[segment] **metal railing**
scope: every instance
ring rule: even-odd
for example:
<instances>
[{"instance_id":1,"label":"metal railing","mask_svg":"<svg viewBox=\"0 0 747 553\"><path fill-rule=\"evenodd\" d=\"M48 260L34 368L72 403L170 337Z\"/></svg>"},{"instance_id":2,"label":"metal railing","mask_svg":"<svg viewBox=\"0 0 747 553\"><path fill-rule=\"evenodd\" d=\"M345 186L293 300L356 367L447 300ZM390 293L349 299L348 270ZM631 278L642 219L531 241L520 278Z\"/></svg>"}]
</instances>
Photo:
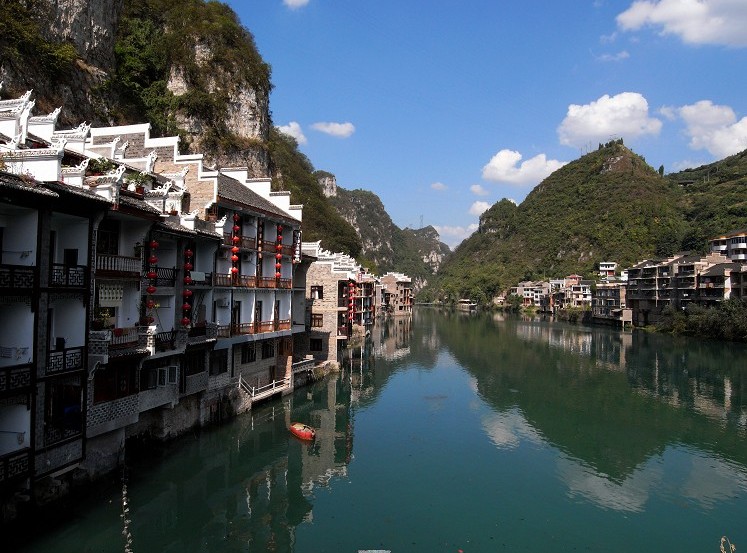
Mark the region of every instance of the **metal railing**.
<instances>
[{"instance_id":1,"label":"metal railing","mask_svg":"<svg viewBox=\"0 0 747 553\"><path fill-rule=\"evenodd\" d=\"M110 343L110 346L120 347L138 344L138 327L128 327L126 328L116 328L112 331L112 335Z\"/></svg>"},{"instance_id":2,"label":"metal railing","mask_svg":"<svg viewBox=\"0 0 747 553\"><path fill-rule=\"evenodd\" d=\"M290 386L290 378L285 378L273 381L266 385L257 387L249 386L243 379L241 375L239 375L239 387L251 397L252 401L256 401L273 395L281 392Z\"/></svg>"}]
</instances>

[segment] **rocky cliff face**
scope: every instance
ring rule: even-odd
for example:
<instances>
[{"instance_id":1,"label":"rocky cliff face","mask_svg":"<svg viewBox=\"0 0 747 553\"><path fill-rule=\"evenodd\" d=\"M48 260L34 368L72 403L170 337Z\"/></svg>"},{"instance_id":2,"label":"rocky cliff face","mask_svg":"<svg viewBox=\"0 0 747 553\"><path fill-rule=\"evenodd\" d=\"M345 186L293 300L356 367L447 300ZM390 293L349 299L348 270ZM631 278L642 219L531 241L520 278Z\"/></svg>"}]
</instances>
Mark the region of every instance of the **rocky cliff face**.
<instances>
[{"instance_id":1,"label":"rocky cliff face","mask_svg":"<svg viewBox=\"0 0 747 553\"><path fill-rule=\"evenodd\" d=\"M363 256L375 263L379 272L394 271L402 272L413 278L413 287L416 292L425 286L438 269L445 258L450 252L449 247L442 243L436 230L432 227L414 230L410 229L401 229L394 224L377 195L369 191L359 190L350 191L337 187L337 196L331 200L340 214L355 228L361 239Z\"/></svg>"},{"instance_id":2,"label":"rocky cliff face","mask_svg":"<svg viewBox=\"0 0 747 553\"><path fill-rule=\"evenodd\" d=\"M168 102L170 112L161 114L163 121L173 121L184 141L185 151L204 154L208 164L218 166L248 166L250 175L260 177L269 176L270 160L266 144L271 123L269 104L269 79L258 78L248 83L246 66L252 63L264 70L250 33L240 27L238 20L228 7L198 0L183 3L175 0L156 5L166 11L183 12L204 25L213 18L221 21L221 32L226 33L225 26L235 21L236 30L229 39L237 44L226 44L225 34L205 35L204 28L191 32L189 26L178 38L179 45L190 51L188 56L189 69L172 59L158 75L153 67L140 68L142 75L129 76L142 90L158 79L167 83L166 92L174 95L175 102ZM72 127L86 121L96 126L153 122L144 112L142 103L133 102L132 91L123 89L119 84L115 45L122 37L117 33L126 27L124 22L135 14L152 13L155 5L146 0L40 0L39 8L28 14L28 22L39 27L40 37L57 44L70 43L76 48L77 60L54 73L29 59L0 60L0 77L4 82L3 97L15 97L33 88L36 101L35 114L46 114L62 106L58 122L59 128ZM198 100L186 106L179 101L183 96L196 91L220 105L220 111L200 113L193 109ZM162 13L151 24L152 33L157 33L157 40L169 33L169 18ZM144 49L136 40L130 43L139 56ZM225 51L234 47L236 54L227 62ZM205 139L208 129L214 130L211 141Z\"/></svg>"},{"instance_id":3,"label":"rocky cliff face","mask_svg":"<svg viewBox=\"0 0 747 553\"><path fill-rule=\"evenodd\" d=\"M48 31L53 39L70 42L74 44L83 62L89 66L105 71L114 66L114 49L115 35L124 0L46 0L53 15Z\"/></svg>"}]
</instances>

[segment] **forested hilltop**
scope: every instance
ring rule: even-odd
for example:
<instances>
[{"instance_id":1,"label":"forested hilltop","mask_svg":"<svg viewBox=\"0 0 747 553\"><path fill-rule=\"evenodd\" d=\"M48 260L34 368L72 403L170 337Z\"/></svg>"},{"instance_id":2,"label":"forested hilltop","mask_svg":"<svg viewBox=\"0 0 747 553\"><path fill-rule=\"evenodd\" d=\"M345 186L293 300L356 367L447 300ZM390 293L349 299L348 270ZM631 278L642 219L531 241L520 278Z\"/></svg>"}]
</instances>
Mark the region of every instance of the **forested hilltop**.
<instances>
[{"instance_id":1,"label":"forested hilltop","mask_svg":"<svg viewBox=\"0 0 747 553\"><path fill-rule=\"evenodd\" d=\"M616 261L624 269L643 259L661 257L682 251L706 252L709 238L735 229L747 227L747 151L713 164L664 176L664 169L655 170L617 139L559 169L539 184L519 206L505 199L495 204L481 216L479 231L463 242L441 268L437 278L419 297L423 300L466 297L486 301L520 281L564 276L573 273L591 276L599 261Z\"/></svg>"}]
</instances>

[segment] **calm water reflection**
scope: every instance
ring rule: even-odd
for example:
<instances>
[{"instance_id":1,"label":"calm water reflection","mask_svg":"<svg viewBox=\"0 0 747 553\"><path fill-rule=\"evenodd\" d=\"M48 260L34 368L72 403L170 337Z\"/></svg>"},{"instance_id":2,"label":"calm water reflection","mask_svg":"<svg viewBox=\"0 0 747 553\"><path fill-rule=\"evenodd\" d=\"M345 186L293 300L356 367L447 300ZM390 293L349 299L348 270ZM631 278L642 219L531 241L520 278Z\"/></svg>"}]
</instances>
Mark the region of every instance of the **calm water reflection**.
<instances>
[{"instance_id":1,"label":"calm water reflection","mask_svg":"<svg viewBox=\"0 0 747 553\"><path fill-rule=\"evenodd\" d=\"M355 552L361 549L387 549L394 552L551 550L715 552L724 533L738 546L747 547L747 349L738 346L513 318L448 314L422 309L409 320L376 327L369 350L348 355L343 373L263 406L225 426L189 436L144 459L130 460L128 493L133 551L213 552L218 551ZM70 512L71 520L20 548L24 551L123 551L121 486ZM317 440L311 445L289 436L287 426L293 419L318 427Z\"/></svg>"}]
</instances>

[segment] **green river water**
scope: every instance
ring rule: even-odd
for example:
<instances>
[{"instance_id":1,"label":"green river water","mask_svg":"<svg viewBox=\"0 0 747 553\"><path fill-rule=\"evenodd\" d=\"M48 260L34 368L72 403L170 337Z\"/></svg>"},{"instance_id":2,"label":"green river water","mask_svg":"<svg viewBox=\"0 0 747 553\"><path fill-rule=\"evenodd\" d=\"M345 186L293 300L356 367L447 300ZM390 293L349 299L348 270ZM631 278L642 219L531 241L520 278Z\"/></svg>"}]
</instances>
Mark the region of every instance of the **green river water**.
<instances>
[{"instance_id":1,"label":"green river water","mask_svg":"<svg viewBox=\"0 0 747 553\"><path fill-rule=\"evenodd\" d=\"M718 553L720 537L727 535L739 550L747 547L747 354L745 346L528 319L483 315L468 316L421 308L411 318L375 326L368 349L346 354L343 371L285 397L274 399L223 425L191 434L127 463L125 494L129 511L123 516L123 487L119 481L65 511L62 523L36 525L31 541L14 544L12 550L42 552L125 552L124 526L134 552L237 552L356 553L361 550L470 553L504 551ZM302 421L317 428L317 441L306 444L287 433L290 421Z\"/></svg>"}]
</instances>

